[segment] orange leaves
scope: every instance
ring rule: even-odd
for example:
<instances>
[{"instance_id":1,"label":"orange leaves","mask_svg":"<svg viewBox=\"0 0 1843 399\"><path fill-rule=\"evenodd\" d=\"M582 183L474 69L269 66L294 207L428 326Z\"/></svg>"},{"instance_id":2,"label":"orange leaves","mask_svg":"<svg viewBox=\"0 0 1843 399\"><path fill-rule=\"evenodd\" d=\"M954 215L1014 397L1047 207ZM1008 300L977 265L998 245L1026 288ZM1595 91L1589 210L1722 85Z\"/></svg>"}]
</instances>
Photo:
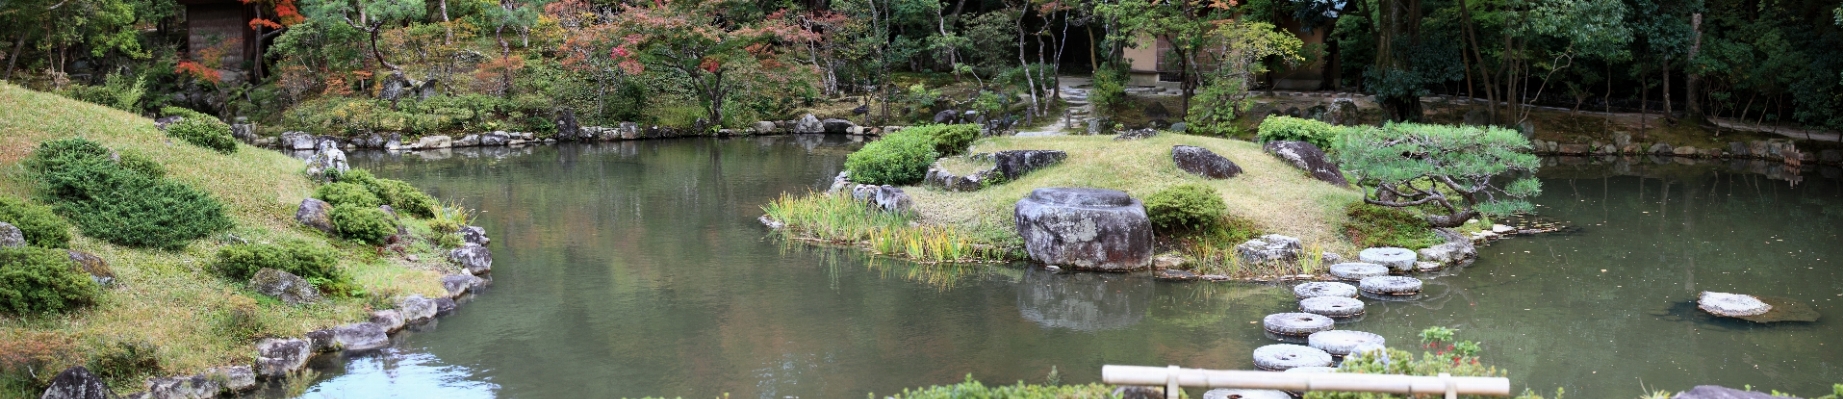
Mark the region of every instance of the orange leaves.
<instances>
[{"instance_id":1,"label":"orange leaves","mask_svg":"<svg viewBox=\"0 0 1843 399\"><path fill-rule=\"evenodd\" d=\"M248 24L252 30L260 30L261 28L276 29L280 29L284 26L270 19L256 18L251 20L250 20Z\"/></svg>"},{"instance_id":2,"label":"orange leaves","mask_svg":"<svg viewBox=\"0 0 1843 399\"><path fill-rule=\"evenodd\" d=\"M474 74L477 88L485 92L503 95L513 84L512 77L514 73L522 69L525 65L524 58L517 56L505 56L492 59L479 65Z\"/></svg>"},{"instance_id":3,"label":"orange leaves","mask_svg":"<svg viewBox=\"0 0 1843 399\"><path fill-rule=\"evenodd\" d=\"M182 75L188 76L214 84L221 83L222 79L220 71L205 66L196 62L187 60L179 62L176 67L175 73Z\"/></svg>"}]
</instances>

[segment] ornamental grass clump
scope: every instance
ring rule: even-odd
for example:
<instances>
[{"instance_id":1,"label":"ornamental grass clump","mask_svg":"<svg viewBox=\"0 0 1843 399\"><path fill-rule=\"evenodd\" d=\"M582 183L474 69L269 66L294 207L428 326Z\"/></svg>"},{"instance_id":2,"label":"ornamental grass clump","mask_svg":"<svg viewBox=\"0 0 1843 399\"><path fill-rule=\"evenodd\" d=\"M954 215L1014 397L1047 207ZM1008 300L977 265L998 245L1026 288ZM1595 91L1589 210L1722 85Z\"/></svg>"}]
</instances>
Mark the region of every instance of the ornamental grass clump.
<instances>
[{"instance_id":1,"label":"ornamental grass clump","mask_svg":"<svg viewBox=\"0 0 1843 399\"><path fill-rule=\"evenodd\" d=\"M87 274L78 270L65 251L35 247L18 247L14 248L0 248L0 313L16 316L41 315L62 313L93 304L99 294L99 287Z\"/></svg>"},{"instance_id":2,"label":"ornamental grass clump","mask_svg":"<svg viewBox=\"0 0 1843 399\"><path fill-rule=\"evenodd\" d=\"M44 143L24 162L39 183L39 192L57 213L67 218L81 229L84 234L115 244L140 248L179 249L195 239L230 228L232 223L221 203L206 193L190 186L139 170L131 169L112 159L110 151L98 144L81 138L69 138Z\"/></svg>"},{"instance_id":3,"label":"ornamental grass clump","mask_svg":"<svg viewBox=\"0 0 1843 399\"><path fill-rule=\"evenodd\" d=\"M1399 208L1416 207L1430 211L1423 217L1434 227L1457 227L1480 215L1503 216L1530 211L1534 207L1524 199L1540 194L1540 182L1533 177L1540 165L1538 158L1530 153L1531 143L1517 132L1503 128L1402 123L1393 123L1380 128L1371 128L1345 135L1337 144L1336 158L1353 182L1363 190L1365 203Z\"/></svg>"},{"instance_id":4,"label":"ornamental grass clump","mask_svg":"<svg viewBox=\"0 0 1843 399\"><path fill-rule=\"evenodd\" d=\"M20 229L27 243L33 246L48 248L66 248L71 237L69 231L70 226L49 207L30 203L22 199L0 196L0 222L9 223Z\"/></svg>"},{"instance_id":5,"label":"ornamental grass clump","mask_svg":"<svg viewBox=\"0 0 1843 399\"><path fill-rule=\"evenodd\" d=\"M920 181L925 177L927 169L939 155L934 138L922 131L913 131L905 129L864 146L859 150L848 155L845 166L849 177L855 182L867 184L892 185L909 185Z\"/></svg>"}]
</instances>

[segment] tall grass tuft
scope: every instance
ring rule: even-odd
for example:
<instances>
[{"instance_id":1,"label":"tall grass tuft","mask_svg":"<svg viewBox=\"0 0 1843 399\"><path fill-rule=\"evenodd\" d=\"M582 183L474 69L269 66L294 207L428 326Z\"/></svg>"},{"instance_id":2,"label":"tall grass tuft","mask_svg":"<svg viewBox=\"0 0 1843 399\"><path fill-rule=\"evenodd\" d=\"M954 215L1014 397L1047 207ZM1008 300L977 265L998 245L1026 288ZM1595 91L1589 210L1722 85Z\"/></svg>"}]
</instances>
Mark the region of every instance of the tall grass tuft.
<instances>
[{"instance_id":1,"label":"tall grass tuft","mask_svg":"<svg viewBox=\"0 0 1843 399\"><path fill-rule=\"evenodd\" d=\"M795 238L838 244L863 245L880 254L905 258L922 262L962 262L1005 258L1006 254L1000 246L980 239L960 229L949 226L913 224L914 215L906 212L885 212L877 210L843 193L813 193L799 195L785 194L762 207L767 217L786 225L782 232Z\"/></svg>"}]
</instances>

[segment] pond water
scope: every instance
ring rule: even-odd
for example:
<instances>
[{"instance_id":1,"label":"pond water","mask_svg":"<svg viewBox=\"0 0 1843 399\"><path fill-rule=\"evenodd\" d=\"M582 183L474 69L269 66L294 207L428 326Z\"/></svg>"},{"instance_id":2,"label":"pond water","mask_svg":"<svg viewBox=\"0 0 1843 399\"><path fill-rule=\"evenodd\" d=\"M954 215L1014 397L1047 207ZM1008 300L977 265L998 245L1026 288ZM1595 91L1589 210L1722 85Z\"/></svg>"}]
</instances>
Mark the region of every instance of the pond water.
<instances>
[{"instance_id":1,"label":"pond water","mask_svg":"<svg viewBox=\"0 0 1843 399\"><path fill-rule=\"evenodd\" d=\"M843 156L858 145L841 136L785 136L741 139L684 139L453 153L444 159L355 153L353 163L481 210L479 221L493 237L495 285L453 315L396 339L389 350L316 361L322 376L305 397L635 397L838 398L888 395L909 387L958 382L970 374L986 383L1042 382L1054 367L1064 382L1096 382L1103 364L1249 369L1252 349L1270 343L1256 323L1264 315L1294 308L1289 287L1252 284L1163 283L1142 276L1050 273L1021 265L944 267L877 259L852 250L789 244L773 238L756 220L759 205L779 195L822 188L842 168ZM1453 274L1431 278L1424 301L1372 303L1369 314L1342 327L1382 333L1394 347L1413 348L1416 331L1446 325L1483 344L1486 361L1508 369L1516 390L1565 388L1572 397L1634 398L1645 389L1684 390L1695 384L1749 385L1815 396L1843 377L1843 249L1843 184L1810 172L1797 186L1737 167L1657 165L1641 161L1631 165L1553 165L1544 174L1543 214L1578 226L1569 233L1511 239L1481 248L1482 260ZM1741 292L1806 300L1823 313L1820 322L1770 326L1710 319L1687 305L1701 289Z\"/></svg>"}]
</instances>

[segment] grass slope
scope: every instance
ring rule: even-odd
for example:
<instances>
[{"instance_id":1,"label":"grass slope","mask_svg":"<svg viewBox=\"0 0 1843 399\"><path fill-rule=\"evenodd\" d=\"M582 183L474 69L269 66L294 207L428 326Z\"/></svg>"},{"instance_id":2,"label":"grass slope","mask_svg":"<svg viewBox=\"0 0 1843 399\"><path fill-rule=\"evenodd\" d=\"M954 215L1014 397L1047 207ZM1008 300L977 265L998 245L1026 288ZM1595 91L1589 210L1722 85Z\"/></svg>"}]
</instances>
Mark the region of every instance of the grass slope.
<instances>
[{"instance_id":1,"label":"grass slope","mask_svg":"<svg viewBox=\"0 0 1843 399\"><path fill-rule=\"evenodd\" d=\"M179 251L129 249L77 234L70 247L106 258L117 277L117 285L104 291L96 306L62 316L27 318L0 317L0 351L13 350L16 357L40 357L45 364L35 371L42 382L62 368L87 362L117 343L146 343L156 345L162 376L199 372L208 367L249 363L252 359L251 338L229 336L232 312L253 313L259 336L298 336L307 331L365 319L367 307L387 306L391 297L418 293L429 297L444 293L438 281L443 266L414 265L379 256L374 248L337 241L295 223L292 216L300 200L311 195L313 184L302 175L303 162L278 153L248 146L228 156L166 137L147 118L9 84L0 84L0 195L32 199L34 184L20 164L40 142L67 137L83 137L119 151L136 151L163 165L170 177L206 191L225 203L236 225L229 233L252 242L306 241L341 249L341 266L370 294L370 298L348 298L309 307L287 306L249 290L244 284L218 278L207 269L222 240L202 239ZM38 394L5 382L12 375L0 375L0 397ZM139 389L138 376L113 376L118 389Z\"/></svg>"},{"instance_id":2,"label":"grass slope","mask_svg":"<svg viewBox=\"0 0 1843 399\"><path fill-rule=\"evenodd\" d=\"M1338 233L1345 218L1344 206L1361 200L1359 192L1316 181L1303 172L1262 151L1258 143L1190 135L1164 133L1148 139L1131 141L1114 141L1111 136L1000 137L981 140L969 153L1030 149L1062 150L1070 153L1065 162L1031 173L1017 180L972 192L958 193L935 189L909 189L922 222L962 226L980 232L1014 231L1012 216L1015 202L1039 187L1094 187L1120 190L1142 199L1164 188L1185 183L1200 183L1214 187L1223 196L1230 214L1252 221L1263 232L1299 237L1308 247L1316 243L1324 250L1354 255L1353 246ZM1237 163L1245 172L1231 179L1213 180L1182 171L1172 162L1170 152L1174 145L1190 145L1206 148Z\"/></svg>"}]
</instances>

